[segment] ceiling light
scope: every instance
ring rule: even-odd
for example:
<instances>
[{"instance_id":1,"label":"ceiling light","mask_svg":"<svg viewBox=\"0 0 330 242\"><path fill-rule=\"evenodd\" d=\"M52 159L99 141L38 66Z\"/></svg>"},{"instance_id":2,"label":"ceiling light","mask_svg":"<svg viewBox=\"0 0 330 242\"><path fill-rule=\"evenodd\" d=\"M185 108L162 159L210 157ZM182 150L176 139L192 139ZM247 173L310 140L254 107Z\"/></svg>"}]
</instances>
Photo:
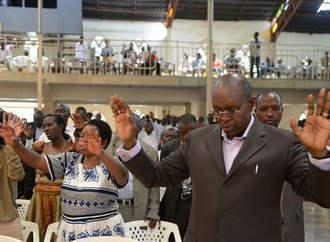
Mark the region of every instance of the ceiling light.
<instances>
[{"instance_id":1,"label":"ceiling light","mask_svg":"<svg viewBox=\"0 0 330 242\"><path fill-rule=\"evenodd\" d=\"M318 13L322 11L322 12L325 11L330 11L330 0L324 0L322 4L320 6L317 12L318 12Z\"/></svg>"}]
</instances>

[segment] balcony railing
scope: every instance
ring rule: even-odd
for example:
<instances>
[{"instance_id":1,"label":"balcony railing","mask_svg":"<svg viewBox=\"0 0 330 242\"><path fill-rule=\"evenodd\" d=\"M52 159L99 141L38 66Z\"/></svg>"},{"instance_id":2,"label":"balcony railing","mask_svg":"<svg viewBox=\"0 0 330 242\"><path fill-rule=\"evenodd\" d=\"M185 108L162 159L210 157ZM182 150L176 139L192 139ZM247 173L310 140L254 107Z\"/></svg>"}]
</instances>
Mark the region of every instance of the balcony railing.
<instances>
[{"instance_id":1,"label":"balcony railing","mask_svg":"<svg viewBox=\"0 0 330 242\"><path fill-rule=\"evenodd\" d=\"M77 44L81 39L57 38L43 38L43 46L42 69L44 73L57 74L112 75L131 75L205 77L207 59L206 44L198 42L161 41L121 40L111 40L110 45L112 53L105 56L101 49L105 47L105 41L84 39L81 45ZM329 50L330 46L292 45L282 45L272 44L262 46L262 52L260 68L261 77L267 79L308 79L329 80L329 58L324 54ZM37 71L38 66L37 53L38 45L37 40L22 36L0 35L0 71L7 71L32 73ZM248 44L222 44L214 43L213 51L218 61L218 67L214 66L213 76L216 77L232 71L241 73L250 78L250 56ZM256 77L256 67L253 66L253 77ZM128 51L129 43L132 43L132 49ZM231 57L230 50L236 48ZM267 56L271 62L266 63Z\"/></svg>"}]
</instances>

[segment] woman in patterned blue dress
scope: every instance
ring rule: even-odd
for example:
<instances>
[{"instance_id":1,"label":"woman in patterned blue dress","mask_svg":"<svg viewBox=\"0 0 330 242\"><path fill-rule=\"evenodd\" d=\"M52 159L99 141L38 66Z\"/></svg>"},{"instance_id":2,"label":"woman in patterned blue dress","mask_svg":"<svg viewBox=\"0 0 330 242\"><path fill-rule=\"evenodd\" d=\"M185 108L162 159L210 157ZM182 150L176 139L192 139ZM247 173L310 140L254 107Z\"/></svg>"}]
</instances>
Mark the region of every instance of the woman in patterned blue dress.
<instances>
[{"instance_id":1,"label":"woman in patterned blue dress","mask_svg":"<svg viewBox=\"0 0 330 242\"><path fill-rule=\"evenodd\" d=\"M128 178L128 174L127 170L122 163L114 158L107 155L104 150L108 145L110 141L112 133L110 126L105 122L101 120L90 120L80 133L80 137L78 142L79 152L69 152L56 155L47 155L43 156L27 149L19 143L17 137L23 125L22 123L10 124L4 122L0 127L0 134L8 145L11 145L23 161L34 168L42 170L53 180L60 177L64 177L61 193L61 201L62 211L57 240L58 242L71 241L77 239L88 237L103 236L119 236L124 237L123 220L118 210L117 198L118 196L117 187L123 187L127 182Z\"/></svg>"}]
</instances>

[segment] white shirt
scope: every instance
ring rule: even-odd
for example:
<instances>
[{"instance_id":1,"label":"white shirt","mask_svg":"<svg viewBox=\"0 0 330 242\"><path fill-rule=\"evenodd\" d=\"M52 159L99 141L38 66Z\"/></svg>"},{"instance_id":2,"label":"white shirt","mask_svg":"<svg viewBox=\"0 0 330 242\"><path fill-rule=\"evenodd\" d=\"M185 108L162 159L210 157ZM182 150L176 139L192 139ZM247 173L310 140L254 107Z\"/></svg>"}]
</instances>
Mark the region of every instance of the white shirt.
<instances>
[{"instance_id":1,"label":"white shirt","mask_svg":"<svg viewBox=\"0 0 330 242\"><path fill-rule=\"evenodd\" d=\"M134 179L133 175L129 172L129 178L127 184L126 183L125 187L118 189L118 195L119 193L118 199L125 200L130 200L134 198Z\"/></svg>"},{"instance_id":2,"label":"white shirt","mask_svg":"<svg viewBox=\"0 0 330 242\"><path fill-rule=\"evenodd\" d=\"M258 40L257 43L254 38L252 41L251 39L250 46L250 56L253 57L260 57L261 55L261 49L262 41ZM258 47L259 45L259 49Z\"/></svg>"},{"instance_id":3,"label":"white shirt","mask_svg":"<svg viewBox=\"0 0 330 242\"><path fill-rule=\"evenodd\" d=\"M75 48L75 58L87 60L86 61L88 60L88 47L87 43L83 42L82 44L79 42L77 42Z\"/></svg>"},{"instance_id":4,"label":"white shirt","mask_svg":"<svg viewBox=\"0 0 330 242\"><path fill-rule=\"evenodd\" d=\"M138 139L147 144L151 146L157 150L158 150L158 144L159 146L160 139L159 135L158 135L156 130L155 130L149 135L145 132L147 131L142 130L138 135Z\"/></svg>"},{"instance_id":5,"label":"white shirt","mask_svg":"<svg viewBox=\"0 0 330 242\"><path fill-rule=\"evenodd\" d=\"M233 162L242 146L243 145L248 133L250 130L254 122L254 117L251 113L251 118L249 123L244 133L241 137L235 137L231 140L229 140L226 133L222 130L222 134L223 139L222 143L224 160L226 170L226 174L228 174L232 166Z\"/></svg>"}]
</instances>

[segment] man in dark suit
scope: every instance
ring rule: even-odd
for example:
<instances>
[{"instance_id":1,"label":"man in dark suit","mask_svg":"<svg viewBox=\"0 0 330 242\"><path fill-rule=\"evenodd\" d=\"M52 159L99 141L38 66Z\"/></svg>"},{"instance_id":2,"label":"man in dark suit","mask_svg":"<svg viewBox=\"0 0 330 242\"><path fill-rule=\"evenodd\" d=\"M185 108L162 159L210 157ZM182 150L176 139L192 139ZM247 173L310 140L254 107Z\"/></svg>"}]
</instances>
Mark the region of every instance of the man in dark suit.
<instances>
[{"instance_id":1,"label":"man in dark suit","mask_svg":"<svg viewBox=\"0 0 330 242\"><path fill-rule=\"evenodd\" d=\"M192 183L192 205L188 228L183 242L193 242L197 241L210 242L216 241L235 242L245 241L258 242L281 242L281 214L280 207L281 193L284 181L288 181L292 185L295 192L325 207L330 207L330 194L325 184L330 184L330 154L327 149L326 143L330 134L330 122L327 118L330 106L330 92L326 95L326 89L320 90L316 109L314 111L313 98L312 94L308 98L308 115L304 129L299 128L294 119L290 121L294 135L289 131L261 124L252 114L256 101L249 82L245 77L236 73L231 73L221 77L216 83L212 92L213 115L216 116L219 125L212 125L191 131L186 142L160 162L154 162L147 156L136 141L134 124L130 116L131 112L124 99L117 96L111 96L110 105L114 116L118 133L124 145L117 152L127 168L147 187L158 186L174 186L190 176ZM308 149L308 155L301 143Z\"/></svg>"},{"instance_id":2,"label":"man in dark suit","mask_svg":"<svg viewBox=\"0 0 330 242\"><path fill-rule=\"evenodd\" d=\"M283 229L282 233L283 237L283 241L288 242L305 242L304 229L304 222L303 201L303 197L299 196L292 190L292 186L287 182L285 182L283 187L281 204ZM271 126L278 127L280 122L282 118L283 111L282 102L281 96L275 91L271 90L267 90L257 95L256 100L256 107L255 112L257 119L261 122Z\"/></svg>"},{"instance_id":3,"label":"man in dark suit","mask_svg":"<svg viewBox=\"0 0 330 242\"><path fill-rule=\"evenodd\" d=\"M191 179L189 178L173 187L167 187L163 198L160 205L160 218L165 221L172 222L178 225L178 226L182 240L188 227L188 223L190 214L192 197L191 189L192 189L191 183ZM182 115L179 119L178 127L180 138L175 139L163 145L161 149L161 154L160 158L162 159L168 156L169 154L178 149L182 142L185 142L187 136L190 131L197 128L197 120L195 116L189 113L187 113Z\"/></svg>"}]
</instances>

